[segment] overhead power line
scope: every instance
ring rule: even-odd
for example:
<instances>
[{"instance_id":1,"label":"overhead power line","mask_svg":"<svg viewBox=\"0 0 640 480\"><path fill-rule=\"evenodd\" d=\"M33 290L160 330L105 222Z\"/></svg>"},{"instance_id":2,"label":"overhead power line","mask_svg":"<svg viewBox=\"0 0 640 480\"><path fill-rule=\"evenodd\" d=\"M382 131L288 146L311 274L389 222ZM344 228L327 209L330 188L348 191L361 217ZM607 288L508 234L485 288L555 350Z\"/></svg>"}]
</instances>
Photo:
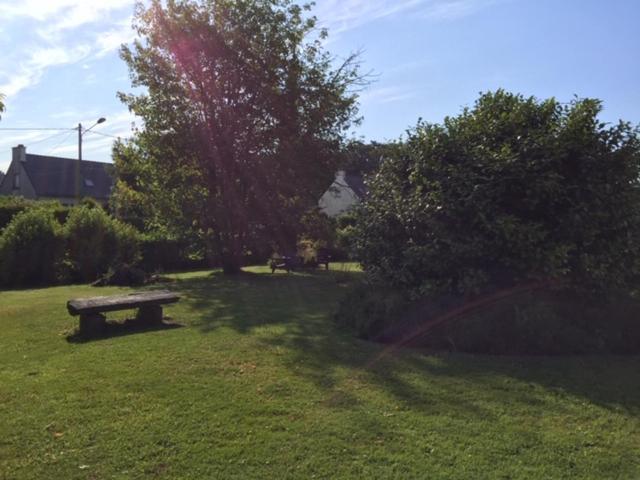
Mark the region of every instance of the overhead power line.
<instances>
[{"instance_id":1,"label":"overhead power line","mask_svg":"<svg viewBox=\"0 0 640 480\"><path fill-rule=\"evenodd\" d=\"M31 142L29 142L29 146L45 142L46 141L53 139L62 135L65 135L66 131L62 131L49 136L48 136L42 139Z\"/></svg>"},{"instance_id":2,"label":"overhead power line","mask_svg":"<svg viewBox=\"0 0 640 480\"><path fill-rule=\"evenodd\" d=\"M96 131L91 131L86 133L99 135L101 136L113 138L117 139L121 138L121 137Z\"/></svg>"},{"instance_id":3,"label":"overhead power line","mask_svg":"<svg viewBox=\"0 0 640 480\"><path fill-rule=\"evenodd\" d=\"M7 131L60 131L77 130L77 128L16 128L4 127L0 127L0 130Z\"/></svg>"},{"instance_id":4,"label":"overhead power line","mask_svg":"<svg viewBox=\"0 0 640 480\"><path fill-rule=\"evenodd\" d=\"M63 143L67 141L67 139L71 136L72 132L70 132L60 141L51 149L47 152L47 156L48 155L52 153L60 147Z\"/></svg>"}]
</instances>

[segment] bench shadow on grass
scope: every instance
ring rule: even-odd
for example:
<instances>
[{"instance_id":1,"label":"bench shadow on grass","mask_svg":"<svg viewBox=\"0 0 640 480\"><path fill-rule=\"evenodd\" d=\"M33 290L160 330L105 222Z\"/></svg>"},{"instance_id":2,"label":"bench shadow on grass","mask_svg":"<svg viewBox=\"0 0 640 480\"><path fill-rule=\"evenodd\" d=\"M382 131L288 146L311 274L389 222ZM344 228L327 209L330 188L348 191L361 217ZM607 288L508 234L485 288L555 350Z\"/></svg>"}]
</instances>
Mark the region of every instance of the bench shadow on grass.
<instances>
[{"instance_id":1,"label":"bench shadow on grass","mask_svg":"<svg viewBox=\"0 0 640 480\"><path fill-rule=\"evenodd\" d=\"M67 342L72 343L85 343L103 340L111 338L151 332L165 330L170 330L183 327L183 325L172 322L169 317L165 317L161 323L154 325L148 325L142 324L134 319L127 319L123 322L109 321L106 322L106 328L103 334L91 336L83 335L76 329L66 337Z\"/></svg>"},{"instance_id":2,"label":"bench shadow on grass","mask_svg":"<svg viewBox=\"0 0 640 480\"><path fill-rule=\"evenodd\" d=\"M446 407L449 412L491 418L504 407L516 406L562 414L564 409L573 409L584 400L609 410L622 411L640 417L640 390L629 385L640 385L640 357L592 356L542 357L506 357L439 353L435 354L413 349L400 349L355 339L352 334L337 327L331 318L348 285L358 278L355 272L317 272L313 273L289 274L244 273L234 277L225 277L217 272L206 278L183 280L177 286L185 296L185 307L190 310L194 326L204 334L210 334L220 328L229 328L244 334L262 327L277 326L276 330L259 335L258 341L266 348L285 348L290 354L282 358L283 365L294 375L301 376L330 392L327 401L337 407L357 405L357 396L349 391L348 384L355 382L375 384L402 404L426 413ZM347 381L338 372L345 368L355 372ZM562 396L567 401L557 401Z\"/></svg>"}]
</instances>

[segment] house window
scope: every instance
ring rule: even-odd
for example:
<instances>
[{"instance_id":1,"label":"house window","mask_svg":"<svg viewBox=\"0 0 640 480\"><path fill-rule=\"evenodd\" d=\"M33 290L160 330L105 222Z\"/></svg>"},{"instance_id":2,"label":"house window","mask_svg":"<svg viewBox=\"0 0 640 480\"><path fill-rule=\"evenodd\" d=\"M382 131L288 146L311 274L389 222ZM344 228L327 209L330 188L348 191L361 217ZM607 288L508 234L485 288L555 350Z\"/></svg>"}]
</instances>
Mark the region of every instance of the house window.
<instances>
[{"instance_id":1,"label":"house window","mask_svg":"<svg viewBox=\"0 0 640 480\"><path fill-rule=\"evenodd\" d=\"M20 178L19 174L15 174L13 177L13 189L19 189L20 187Z\"/></svg>"}]
</instances>

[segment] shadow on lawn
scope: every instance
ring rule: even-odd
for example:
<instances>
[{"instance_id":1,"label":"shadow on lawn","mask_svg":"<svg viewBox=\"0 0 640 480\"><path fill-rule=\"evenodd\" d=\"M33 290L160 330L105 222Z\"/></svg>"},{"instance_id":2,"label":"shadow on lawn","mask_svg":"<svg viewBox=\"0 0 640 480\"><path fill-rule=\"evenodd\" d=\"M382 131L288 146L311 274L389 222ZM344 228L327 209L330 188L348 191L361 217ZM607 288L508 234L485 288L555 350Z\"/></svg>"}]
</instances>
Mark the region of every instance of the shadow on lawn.
<instances>
[{"instance_id":1,"label":"shadow on lawn","mask_svg":"<svg viewBox=\"0 0 640 480\"><path fill-rule=\"evenodd\" d=\"M107 325L104 334L97 336L87 336L81 335L77 329L65 338L70 343L84 343L108 339L111 338L156 331L174 329L183 327L183 325L171 322L166 320L172 320L166 316L162 323L155 325L142 325L134 319L128 319L123 322L117 322L107 321Z\"/></svg>"},{"instance_id":2,"label":"shadow on lawn","mask_svg":"<svg viewBox=\"0 0 640 480\"><path fill-rule=\"evenodd\" d=\"M424 351L404 349L361 341L336 326L331 319L337 303L349 285L359 277L357 272L320 271L312 273L288 274L266 274L244 273L232 278L216 273L206 278L179 281L178 287L195 318L195 326L206 334L224 326L245 334L263 326L279 326L275 331L258 337L265 348L283 348L292 353L282 360L294 375L300 375L331 392L327 400L331 406L355 405L358 398L348 388L358 383L372 383L383 389L400 403L430 413L446 405L448 413L480 415L488 419L515 404L547 410L554 414L563 413L558 409L585 400L608 409L622 409L634 415L640 415L640 389L632 387L640 384L640 358L607 356L537 357L507 357L452 354L427 355ZM345 380L339 373L345 366L355 373ZM575 397L575 402L556 402L557 396ZM439 382L429 382L430 378L438 378Z\"/></svg>"}]
</instances>

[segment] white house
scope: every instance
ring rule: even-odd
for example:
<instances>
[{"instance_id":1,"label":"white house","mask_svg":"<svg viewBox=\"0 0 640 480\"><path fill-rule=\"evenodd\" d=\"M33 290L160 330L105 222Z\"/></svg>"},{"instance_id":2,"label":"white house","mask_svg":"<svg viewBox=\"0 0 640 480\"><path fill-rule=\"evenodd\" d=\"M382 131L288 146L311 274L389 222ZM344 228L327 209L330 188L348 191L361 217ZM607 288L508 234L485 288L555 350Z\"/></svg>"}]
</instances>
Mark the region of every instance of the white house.
<instances>
[{"instance_id":1,"label":"white house","mask_svg":"<svg viewBox=\"0 0 640 480\"><path fill-rule=\"evenodd\" d=\"M336 173L335 179L327 191L323 194L318 203L320 210L328 216L334 218L349 210L363 199L366 193L366 187L362 175L355 173L349 173L341 170Z\"/></svg>"}]
</instances>

